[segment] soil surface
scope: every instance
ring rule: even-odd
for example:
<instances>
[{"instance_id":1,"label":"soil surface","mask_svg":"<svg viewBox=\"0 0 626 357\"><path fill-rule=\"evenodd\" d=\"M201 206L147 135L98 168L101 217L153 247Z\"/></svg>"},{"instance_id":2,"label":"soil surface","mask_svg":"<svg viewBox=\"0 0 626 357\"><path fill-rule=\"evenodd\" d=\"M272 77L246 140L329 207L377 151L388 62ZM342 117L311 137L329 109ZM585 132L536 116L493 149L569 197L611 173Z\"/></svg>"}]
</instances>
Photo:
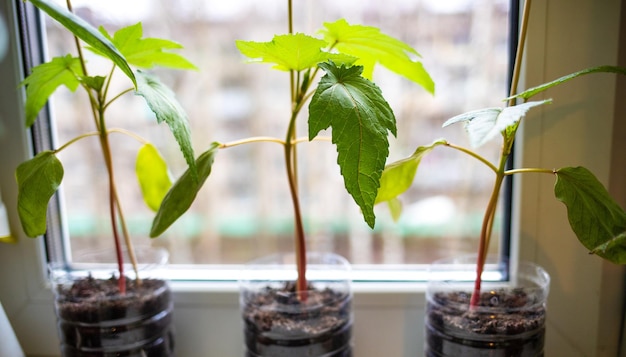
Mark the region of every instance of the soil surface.
<instances>
[{"instance_id":1,"label":"soil surface","mask_svg":"<svg viewBox=\"0 0 626 357\"><path fill-rule=\"evenodd\" d=\"M147 356L152 357L173 356L173 346L174 342L171 324L172 301L171 292L165 281L156 279L145 279L140 282L127 278L126 294L121 295L118 288L118 280L113 277L109 279L96 279L90 276L76 281L70 286L58 287L55 304L59 321L58 325L61 338L61 345L64 356Z\"/></svg>"},{"instance_id":2,"label":"soil surface","mask_svg":"<svg viewBox=\"0 0 626 357\"><path fill-rule=\"evenodd\" d=\"M426 356L505 356L509 357L526 356L543 356L544 332L546 313L545 306L537 301L535 297L520 289L512 290L494 290L481 293L479 305L475 310L469 308L471 294L463 292L436 293L428 303L427 312L426 336L428 347ZM429 354L434 351L438 353Z\"/></svg>"},{"instance_id":3,"label":"soil surface","mask_svg":"<svg viewBox=\"0 0 626 357\"><path fill-rule=\"evenodd\" d=\"M331 289L316 289L310 285L306 300L300 300L295 292L295 284L290 282L279 288L273 288L267 287L256 293L247 292L244 297L245 302L242 313L245 325L244 329L248 356L288 356L292 357L307 356L336 356L347 357L351 356L351 328L352 324L351 295L344 292L338 292Z\"/></svg>"}]
</instances>

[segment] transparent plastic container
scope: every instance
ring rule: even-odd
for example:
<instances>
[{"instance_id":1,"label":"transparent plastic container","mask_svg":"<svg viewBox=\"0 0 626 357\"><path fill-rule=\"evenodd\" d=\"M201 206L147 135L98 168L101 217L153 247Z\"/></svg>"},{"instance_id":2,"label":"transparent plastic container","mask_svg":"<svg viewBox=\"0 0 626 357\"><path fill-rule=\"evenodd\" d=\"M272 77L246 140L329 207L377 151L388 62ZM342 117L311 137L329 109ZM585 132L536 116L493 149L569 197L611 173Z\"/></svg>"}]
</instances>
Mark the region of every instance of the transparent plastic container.
<instances>
[{"instance_id":1,"label":"transparent plastic container","mask_svg":"<svg viewBox=\"0 0 626 357\"><path fill-rule=\"evenodd\" d=\"M476 272L476 256L467 256L462 258L442 260L431 265L426 297L427 301L425 323L425 357L475 357L537 357L544 356L546 305L549 289L550 278L544 269L530 262L523 262L514 267L504 263L488 262L482 275L481 302L477 307L470 309L469 304L473 289Z\"/></svg>"},{"instance_id":2,"label":"transparent plastic container","mask_svg":"<svg viewBox=\"0 0 626 357\"><path fill-rule=\"evenodd\" d=\"M167 357L174 356L174 338L172 320L173 302L168 282L162 278L162 270L167 265L168 255L166 250L142 248L135 251L139 265L140 284L135 278L134 272L127 256L125 260L125 274L127 282L127 292L122 295L117 287L118 271L113 252L107 250L87 253L76 257L71 265L54 263L49 265L55 299L55 309L62 356L67 357Z\"/></svg>"},{"instance_id":3,"label":"transparent plastic container","mask_svg":"<svg viewBox=\"0 0 626 357\"><path fill-rule=\"evenodd\" d=\"M245 277L240 283L240 304L244 327L246 357L268 356L277 357L283 356L296 357L352 357L351 341L353 320L351 283L349 274L350 266L343 257L329 253L308 253L307 258L307 279L310 287L306 292L306 300L301 298L295 290L296 270L294 254L277 254L254 261L247 265L243 273Z\"/></svg>"}]
</instances>

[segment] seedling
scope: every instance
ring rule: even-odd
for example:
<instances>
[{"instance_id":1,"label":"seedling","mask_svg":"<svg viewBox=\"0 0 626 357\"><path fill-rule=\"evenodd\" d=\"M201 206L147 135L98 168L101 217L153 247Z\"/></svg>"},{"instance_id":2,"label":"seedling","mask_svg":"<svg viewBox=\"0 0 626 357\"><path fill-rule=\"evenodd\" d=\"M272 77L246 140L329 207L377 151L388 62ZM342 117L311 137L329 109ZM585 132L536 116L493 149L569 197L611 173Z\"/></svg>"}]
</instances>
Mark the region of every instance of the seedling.
<instances>
[{"instance_id":1,"label":"seedling","mask_svg":"<svg viewBox=\"0 0 626 357\"><path fill-rule=\"evenodd\" d=\"M290 86L291 108L285 112L286 131L284 138L249 138L230 143L216 142L200 156L197 162L199 180L195 184L187 173L183 174L166 196L153 223L151 235L158 236L187 210L209 174L217 150L263 141L281 144L284 149L284 160L294 212L295 246L298 275L297 291L304 295L307 288L305 276L306 266L306 242L299 199L297 170L298 160L295 149L298 144L313 140L328 140L317 136L321 130L332 128L332 136L329 140L335 145L338 153L337 162L347 190L361 210L365 221L372 228L375 220L373 209L381 175L388 155L388 134L396 135L396 120L392 110L379 88L372 81L374 67L379 64L425 88L430 93L434 93L434 84L418 58L419 53L406 43L381 32L378 28L351 24L342 19L324 24L317 37L293 31L291 0L289 6L289 33L275 36L270 42L237 41L236 45L240 52L254 62L269 63L275 69L287 72ZM308 102L308 138L296 137L295 127L302 111Z\"/></svg>"},{"instance_id":2,"label":"seedling","mask_svg":"<svg viewBox=\"0 0 626 357\"><path fill-rule=\"evenodd\" d=\"M192 177L197 177L187 116L171 91L153 75L142 71L157 66L179 69L195 69L194 65L174 51L183 48L180 44L169 40L154 38L144 38L141 23L122 28L110 36L103 27L97 30L80 18L72 13L70 1L66 10L49 0L29 0L32 4L49 15L75 36L78 56L67 55L53 58L49 61L33 68L32 72L22 83L26 88L26 125L30 127L49 98L61 85L74 92L80 87L88 96L95 131L81 134L55 149L40 152L33 158L19 165L16 172L18 187L18 212L24 232L32 238L46 233L48 203L62 182L65 169L56 155L78 141L92 137L98 138L106 169L109 186L109 211L119 273L119 291L125 293L125 280L123 264L121 232L132 263L136 270L136 262L118 194L113 167L114 156L109 141L109 134L124 134L140 142L142 146L138 152L136 170L143 196L148 206L156 210L171 184L166 163L154 145L136 134L121 128L108 128L106 117L107 109L122 96L132 92L144 98L159 123L165 122L175 137L186 160ZM109 73L95 75L89 72L80 41L84 42L88 50L109 60L111 65ZM129 88L119 93L109 93L112 77L120 72L129 79Z\"/></svg>"}]
</instances>

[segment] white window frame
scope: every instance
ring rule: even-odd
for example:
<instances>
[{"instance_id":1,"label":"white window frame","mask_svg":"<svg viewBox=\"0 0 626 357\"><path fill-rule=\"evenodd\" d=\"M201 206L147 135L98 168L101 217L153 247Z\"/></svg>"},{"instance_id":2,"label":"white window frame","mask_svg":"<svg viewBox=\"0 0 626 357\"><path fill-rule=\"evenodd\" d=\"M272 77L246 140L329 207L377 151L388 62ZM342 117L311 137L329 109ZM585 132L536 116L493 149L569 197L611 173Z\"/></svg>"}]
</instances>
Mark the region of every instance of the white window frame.
<instances>
[{"instance_id":1,"label":"white window frame","mask_svg":"<svg viewBox=\"0 0 626 357\"><path fill-rule=\"evenodd\" d=\"M617 356L624 313L624 267L614 266L588 254L576 240L568 225L564 207L553 198L553 180L543 175L530 175L515 180L513 223L513 257L538 263L547 269L552 279L548 310L547 356ZM15 212L17 191L14 175L15 167L30 155L28 132L23 128L22 97L16 88L20 80L20 56L16 55L13 11L17 0L0 2L0 13L8 20L12 46L9 56L0 62L0 122L11 135L0 138L0 189L9 213L12 231L19 239L16 245L0 245L0 299L27 356L54 356L58 354L58 344L51 293L45 279L45 254L41 239L30 239L23 235ZM531 115L523 126L517 149L517 160L527 166L556 167L579 164L588 167L606 184L622 206L626 206L626 156L626 125L615 119L626 114L626 104L614 98L626 92L613 74L579 78L562 88L549 91L555 102ZM618 52L626 50L626 42L620 47L621 3L617 0L552 0L533 2L523 83L534 85L583 68L601 64L618 64ZM354 331L355 357L410 357L422 355L423 335L424 285L416 283L354 283L355 320ZM238 305L238 291L235 283L177 283L173 283L178 355L184 357L208 357L241 356L243 341ZM565 113L566 119L554 120L553 114ZM582 106L571 104L582 98L587 98ZM626 58L620 57L622 66Z\"/></svg>"}]
</instances>

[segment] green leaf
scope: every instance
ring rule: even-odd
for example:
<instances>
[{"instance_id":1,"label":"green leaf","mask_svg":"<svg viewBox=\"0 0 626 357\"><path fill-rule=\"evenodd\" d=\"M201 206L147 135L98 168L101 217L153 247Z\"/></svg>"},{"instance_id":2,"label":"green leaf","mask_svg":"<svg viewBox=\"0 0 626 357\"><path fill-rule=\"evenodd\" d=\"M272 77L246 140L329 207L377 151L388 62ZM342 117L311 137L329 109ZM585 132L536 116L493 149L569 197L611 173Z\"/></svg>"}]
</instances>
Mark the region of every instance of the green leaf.
<instances>
[{"instance_id":1,"label":"green leaf","mask_svg":"<svg viewBox=\"0 0 626 357\"><path fill-rule=\"evenodd\" d=\"M539 93L540 93L548 89L583 75L594 73L609 73L626 74L626 68L622 67L612 66L608 66L600 66L589 68L573 73L567 75L559 78L555 80L526 90L520 93L505 99L508 100L518 98L528 99Z\"/></svg>"},{"instance_id":2,"label":"green leaf","mask_svg":"<svg viewBox=\"0 0 626 357\"><path fill-rule=\"evenodd\" d=\"M316 67L319 63L331 60L337 61L335 63L350 64L357 59L350 56L332 54L321 50L329 45L324 41L301 33L296 34L276 35L271 42L236 41L236 46L242 54L257 62L276 64L273 68L285 71L292 70L299 71Z\"/></svg>"},{"instance_id":3,"label":"green leaf","mask_svg":"<svg viewBox=\"0 0 626 357\"><path fill-rule=\"evenodd\" d=\"M470 141L471 146L476 148L481 146L498 135L504 133L509 128L517 125L530 109L547 103L551 103L550 99L547 100L528 102L514 106L502 108L500 107L482 109L465 113L449 119L442 125L445 127L460 122L464 122Z\"/></svg>"},{"instance_id":4,"label":"green leaf","mask_svg":"<svg viewBox=\"0 0 626 357\"><path fill-rule=\"evenodd\" d=\"M155 77L142 72L137 72L137 94L143 97L152 111L154 112L159 123L165 122L169 127L179 145L181 151L191 169L192 176L195 176L196 172L193 149L191 141L191 132L187 115L171 90L163 84Z\"/></svg>"},{"instance_id":5,"label":"green leaf","mask_svg":"<svg viewBox=\"0 0 626 357\"><path fill-rule=\"evenodd\" d=\"M164 198L154 219L149 237L156 237L162 234L166 230L181 216L188 210L202 186L210 174L215 155L218 149L218 145L214 142L209 149L200 155L196 161L196 165L198 169L198 179L194 178L189 169L175 182Z\"/></svg>"},{"instance_id":6,"label":"green leaf","mask_svg":"<svg viewBox=\"0 0 626 357\"><path fill-rule=\"evenodd\" d=\"M418 52L409 45L395 38L380 32L378 28L367 26L349 24L344 18L331 23L324 23L325 28L320 31L327 42L331 44L338 52L360 58L355 64L364 66L364 76L371 80L375 64L379 63L390 70L420 85L430 93L434 93L435 87L433 80L424 68L422 63L413 59L420 56Z\"/></svg>"},{"instance_id":7,"label":"green leaf","mask_svg":"<svg viewBox=\"0 0 626 357\"><path fill-rule=\"evenodd\" d=\"M39 65L33 68L31 74L20 84L26 86L26 97L25 106L26 126L29 127L34 123L38 114L46 103L48 99L59 86L64 85L71 91L75 91L80 83L78 77L82 74L82 70L80 60L69 55L62 57L55 57L48 62Z\"/></svg>"},{"instance_id":8,"label":"green leaf","mask_svg":"<svg viewBox=\"0 0 626 357\"><path fill-rule=\"evenodd\" d=\"M376 199L375 204L392 201L400 195L408 190L412 184L419 165L422 158L436 147L442 145L446 145L447 141L443 139L438 139L430 145L418 147L411 156L386 165L380 180L380 186Z\"/></svg>"},{"instance_id":9,"label":"green leaf","mask_svg":"<svg viewBox=\"0 0 626 357\"><path fill-rule=\"evenodd\" d=\"M588 169L581 167L569 167L556 170L557 178L555 186L555 196L567 206L568 219L571 227L581 243L592 253L617 264L626 264L626 212L614 201L605 188Z\"/></svg>"},{"instance_id":10,"label":"green leaf","mask_svg":"<svg viewBox=\"0 0 626 357\"><path fill-rule=\"evenodd\" d=\"M48 0L28 0L34 5L41 10L45 12L52 18L59 22L64 27L86 43L107 57L125 73L135 86L137 85L135 76L124 57L112 43L104 36L84 20L70 12L66 9L58 5L54 1Z\"/></svg>"},{"instance_id":11,"label":"green leaf","mask_svg":"<svg viewBox=\"0 0 626 357\"><path fill-rule=\"evenodd\" d=\"M388 207L392 218L394 222L398 222L402 213L402 204L400 200L396 198L387 201Z\"/></svg>"},{"instance_id":12,"label":"green leaf","mask_svg":"<svg viewBox=\"0 0 626 357\"><path fill-rule=\"evenodd\" d=\"M154 38L142 38L143 34L142 23L138 23L120 29L111 37L102 25L98 30L112 42L125 57L128 63L137 67L147 69L157 66L178 69L196 69L198 68L182 56L176 53L168 52L168 50L172 50L183 49L182 45L176 42L164 39ZM88 46L88 49L97 54L103 55L101 52L94 48Z\"/></svg>"},{"instance_id":13,"label":"green leaf","mask_svg":"<svg viewBox=\"0 0 626 357\"><path fill-rule=\"evenodd\" d=\"M50 199L57 190L62 180L64 172L63 167L61 163L52 151L43 151L31 159L19 165L16 170L16 178L18 186L18 213L24 232L30 237L36 237L45 233L47 222L46 218L48 203Z\"/></svg>"},{"instance_id":14,"label":"green leaf","mask_svg":"<svg viewBox=\"0 0 626 357\"><path fill-rule=\"evenodd\" d=\"M82 76L80 80L83 84L90 88L95 90L95 91L99 92L102 90L106 78L102 76Z\"/></svg>"},{"instance_id":15,"label":"green leaf","mask_svg":"<svg viewBox=\"0 0 626 357\"><path fill-rule=\"evenodd\" d=\"M323 63L319 65L327 74L321 79L309 106L309 140L315 138L320 131L332 126L332 142L337 145L339 167L347 190L361 209L365 220L370 227L374 227L375 219L373 208L379 186L379 181L389 152L388 133L396 134L395 116L376 85L361 76L362 67L356 66L347 68L344 66L338 67L332 63Z\"/></svg>"},{"instance_id":16,"label":"green leaf","mask_svg":"<svg viewBox=\"0 0 626 357\"><path fill-rule=\"evenodd\" d=\"M164 197L172 185L168 170L167 164L158 151L156 147L149 143L142 146L138 153L136 163L136 172L144 200L152 210L157 211Z\"/></svg>"}]
</instances>

